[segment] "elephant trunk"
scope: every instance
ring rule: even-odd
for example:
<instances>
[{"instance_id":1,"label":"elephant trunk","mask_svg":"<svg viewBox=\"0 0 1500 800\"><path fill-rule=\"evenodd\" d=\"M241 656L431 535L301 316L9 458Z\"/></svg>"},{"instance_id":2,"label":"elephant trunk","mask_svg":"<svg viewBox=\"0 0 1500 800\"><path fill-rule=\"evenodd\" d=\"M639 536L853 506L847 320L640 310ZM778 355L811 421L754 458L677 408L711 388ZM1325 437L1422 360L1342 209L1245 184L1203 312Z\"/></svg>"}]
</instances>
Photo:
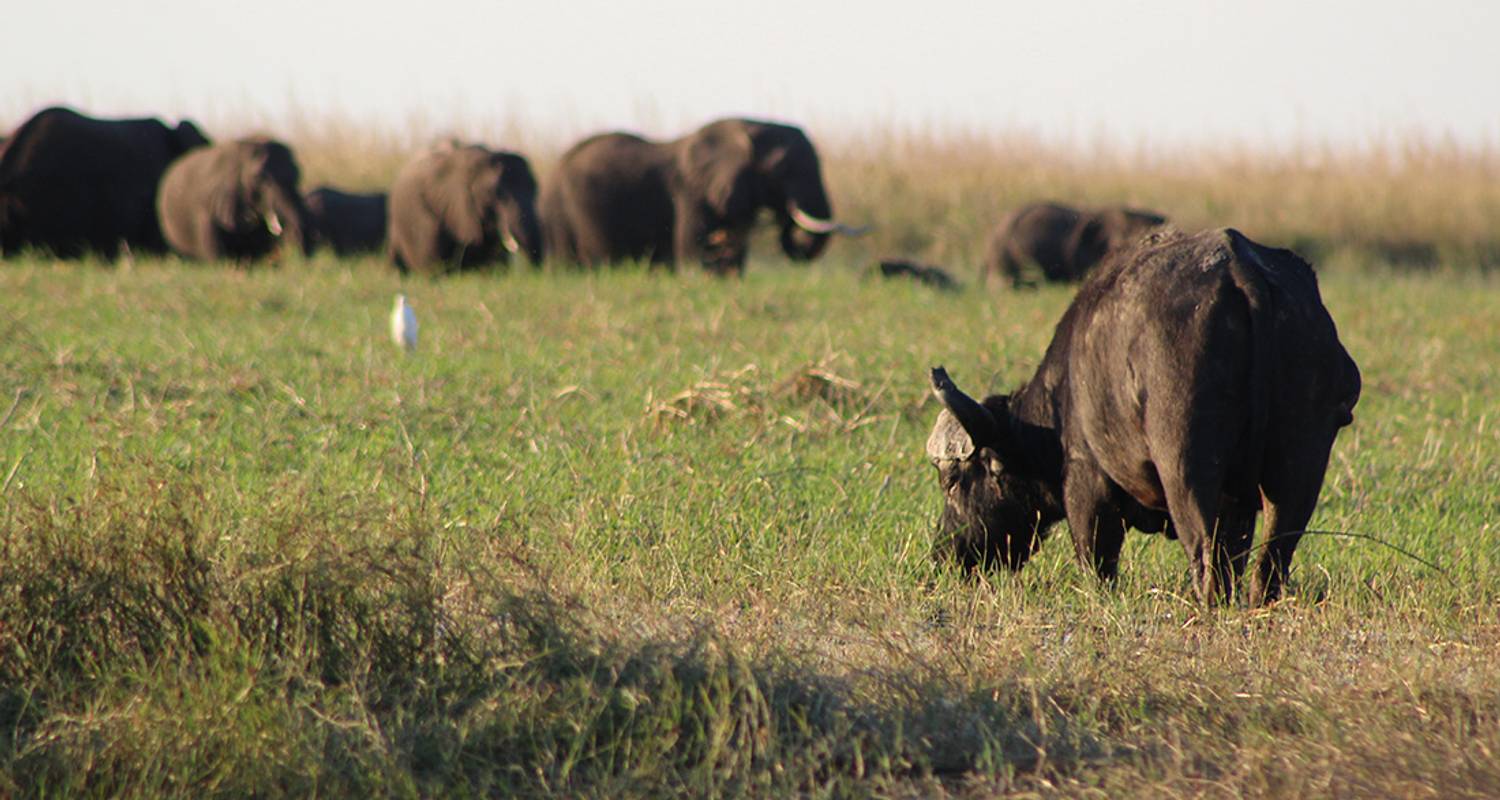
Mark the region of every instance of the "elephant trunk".
<instances>
[{"instance_id":1,"label":"elephant trunk","mask_svg":"<svg viewBox=\"0 0 1500 800\"><path fill-rule=\"evenodd\" d=\"M785 207L777 210L781 221L780 244L788 256L794 260L806 261L817 257L827 246L830 236L834 234L857 236L864 233L866 229L853 227L834 220L830 204L820 181L810 186L789 192Z\"/></svg>"},{"instance_id":2,"label":"elephant trunk","mask_svg":"<svg viewBox=\"0 0 1500 800\"><path fill-rule=\"evenodd\" d=\"M502 244L510 254L519 255L524 252L533 265L537 267L541 265L544 255L543 237L538 217L534 209L523 208L503 223L501 227Z\"/></svg>"},{"instance_id":3,"label":"elephant trunk","mask_svg":"<svg viewBox=\"0 0 1500 800\"><path fill-rule=\"evenodd\" d=\"M788 222L781 225L780 238L781 247L788 257L795 261L807 261L817 258L827 246L831 234L821 234L809 233L792 223Z\"/></svg>"},{"instance_id":4,"label":"elephant trunk","mask_svg":"<svg viewBox=\"0 0 1500 800\"><path fill-rule=\"evenodd\" d=\"M832 230L821 229L818 225L809 226L804 224L811 220L827 220L832 218L831 207L820 181L815 181L806 186L789 188L784 209L776 209L780 222L780 244L787 257L797 261L807 261L818 257L827 246Z\"/></svg>"},{"instance_id":5,"label":"elephant trunk","mask_svg":"<svg viewBox=\"0 0 1500 800\"><path fill-rule=\"evenodd\" d=\"M273 191L269 207L265 216L266 227L273 236L284 242L289 242L305 256L310 256L315 243L313 233L309 225L310 217L298 193L285 191L278 187Z\"/></svg>"}]
</instances>

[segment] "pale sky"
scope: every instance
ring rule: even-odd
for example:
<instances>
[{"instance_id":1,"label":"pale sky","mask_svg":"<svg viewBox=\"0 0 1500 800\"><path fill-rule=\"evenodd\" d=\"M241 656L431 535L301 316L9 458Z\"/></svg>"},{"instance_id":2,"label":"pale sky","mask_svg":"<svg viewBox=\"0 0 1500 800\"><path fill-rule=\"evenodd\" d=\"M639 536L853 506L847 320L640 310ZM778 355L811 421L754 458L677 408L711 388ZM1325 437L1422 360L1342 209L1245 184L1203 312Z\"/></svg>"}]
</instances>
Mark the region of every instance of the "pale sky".
<instances>
[{"instance_id":1,"label":"pale sky","mask_svg":"<svg viewBox=\"0 0 1500 800\"><path fill-rule=\"evenodd\" d=\"M668 135L718 116L746 114L792 120L815 130L864 131L898 125L1036 134L1059 141L1111 140L1127 144L1361 142L1414 134L1500 146L1500 1L1160 0L1156 2L957 2L946 0L818 2L814 0L501 2L470 0L50 0L11 3L0 16L0 119L13 124L42 105L63 101L100 115L148 114L275 123L293 114L399 128L417 117L441 128L446 120L499 120L570 136L613 127Z\"/></svg>"}]
</instances>

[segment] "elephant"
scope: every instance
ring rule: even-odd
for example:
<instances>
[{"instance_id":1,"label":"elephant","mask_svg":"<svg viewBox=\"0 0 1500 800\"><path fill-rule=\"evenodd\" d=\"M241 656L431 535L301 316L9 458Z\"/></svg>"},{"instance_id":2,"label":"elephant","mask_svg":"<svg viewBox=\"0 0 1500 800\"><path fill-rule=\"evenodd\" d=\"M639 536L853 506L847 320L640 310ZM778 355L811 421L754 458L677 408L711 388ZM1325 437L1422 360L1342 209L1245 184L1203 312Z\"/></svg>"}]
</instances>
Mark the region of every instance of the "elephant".
<instances>
[{"instance_id":1,"label":"elephant","mask_svg":"<svg viewBox=\"0 0 1500 800\"><path fill-rule=\"evenodd\" d=\"M402 168L391 188L388 206L388 253L400 272L414 271L433 274L509 263L511 255L524 252L534 266L542 262L544 247L536 207L538 184L526 159L518 153L490 150L481 145L450 142L423 152Z\"/></svg>"},{"instance_id":2,"label":"elephant","mask_svg":"<svg viewBox=\"0 0 1500 800\"><path fill-rule=\"evenodd\" d=\"M642 259L668 267L696 261L715 274L743 272L750 232L762 208L771 210L780 226L780 246L791 259L804 262L820 256L833 233L856 234L863 231L834 222L816 148L798 127L748 119L722 119L674 141L656 142L625 132L604 133L584 140L566 152L542 199L549 250L559 258L586 266Z\"/></svg>"},{"instance_id":3,"label":"elephant","mask_svg":"<svg viewBox=\"0 0 1500 800\"><path fill-rule=\"evenodd\" d=\"M322 186L306 194L304 200L311 229L317 243L328 245L339 257L380 251L385 241L387 225L387 193L348 193L332 187Z\"/></svg>"},{"instance_id":4,"label":"elephant","mask_svg":"<svg viewBox=\"0 0 1500 800\"><path fill-rule=\"evenodd\" d=\"M1028 274L1028 267L1037 266L1046 282L1067 282L1080 280L1107 255L1135 241L1145 232L1166 222L1166 218L1154 212L1117 207L1093 209L1079 209L1055 203L1039 203L1021 207L1005 216L992 234L983 270L983 280L986 285L1003 277L1009 278L1013 287L1032 285L1033 281Z\"/></svg>"},{"instance_id":5,"label":"elephant","mask_svg":"<svg viewBox=\"0 0 1500 800\"><path fill-rule=\"evenodd\" d=\"M192 152L170 167L161 182L159 212L165 237L173 250L185 257L202 260L230 259L248 261L268 256L285 241L308 255L311 245L305 208L299 191L300 169L289 146L263 136L224 143Z\"/></svg>"},{"instance_id":6,"label":"elephant","mask_svg":"<svg viewBox=\"0 0 1500 800\"><path fill-rule=\"evenodd\" d=\"M169 165L186 153L210 142L193 122L185 120L171 128L156 118L96 119L64 107L51 107L38 112L14 131L0 151L0 255L11 254L28 247L42 248L61 258L77 258L92 253L112 260L124 250L163 254L167 248L158 222L156 201L159 182Z\"/></svg>"}]
</instances>

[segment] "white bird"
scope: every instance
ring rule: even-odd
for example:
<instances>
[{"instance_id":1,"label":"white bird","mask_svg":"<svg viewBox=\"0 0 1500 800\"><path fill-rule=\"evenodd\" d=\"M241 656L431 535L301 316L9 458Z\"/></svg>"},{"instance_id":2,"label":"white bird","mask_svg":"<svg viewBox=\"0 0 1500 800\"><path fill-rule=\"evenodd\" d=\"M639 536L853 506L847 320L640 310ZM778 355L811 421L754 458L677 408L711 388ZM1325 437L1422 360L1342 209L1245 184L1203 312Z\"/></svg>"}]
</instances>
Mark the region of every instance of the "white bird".
<instances>
[{"instance_id":1,"label":"white bird","mask_svg":"<svg viewBox=\"0 0 1500 800\"><path fill-rule=\"evenodd\" d=\"M393 342L399 346L403 347L409 352L415 349L418 339L418 325L415 315L404 294L397 294L390 318L390 331Z\"/></svg>"}]
</instances>

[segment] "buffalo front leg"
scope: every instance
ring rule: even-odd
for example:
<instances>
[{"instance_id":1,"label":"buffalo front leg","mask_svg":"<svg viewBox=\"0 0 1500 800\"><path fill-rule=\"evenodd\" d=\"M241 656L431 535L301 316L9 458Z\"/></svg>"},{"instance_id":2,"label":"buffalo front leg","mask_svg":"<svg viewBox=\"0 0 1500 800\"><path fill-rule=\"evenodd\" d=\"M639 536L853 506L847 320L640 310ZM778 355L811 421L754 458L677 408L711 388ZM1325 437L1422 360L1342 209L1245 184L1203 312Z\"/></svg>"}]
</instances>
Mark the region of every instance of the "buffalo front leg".
<instances>
[{"instance_id":1,"label":"buffalo front leg","mask_svg":"<svg viewBox=\"0 0 1500 800\"><path fill-rule=\"evenodd\" d=\"M1068 461L1064 482L1065 508L1077 558L1082 565L1093 570L1100 579L1111 580L1117 576L1119 556L1124 536L1124 522L1111 500L1112 488L1107 478L1097 466L1081 461Z\"/></svg>"}]
</instances>

